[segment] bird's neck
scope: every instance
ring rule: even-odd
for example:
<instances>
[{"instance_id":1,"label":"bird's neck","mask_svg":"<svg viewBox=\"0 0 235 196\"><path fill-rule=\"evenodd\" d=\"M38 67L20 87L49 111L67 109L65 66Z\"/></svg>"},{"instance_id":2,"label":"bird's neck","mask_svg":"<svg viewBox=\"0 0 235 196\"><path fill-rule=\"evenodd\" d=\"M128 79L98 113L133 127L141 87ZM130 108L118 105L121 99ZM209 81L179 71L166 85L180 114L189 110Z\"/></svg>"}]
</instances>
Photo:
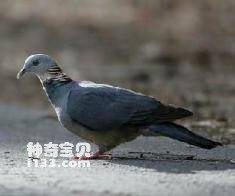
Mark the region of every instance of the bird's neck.
<instances>
[{"instance_id":1,"label":"bird's neck","mask_svg":"<svg viewBox=\"0 0 235 196\"><path fill-rule=\"evenodd\" d=\"M66 75L58 65L56 65L50 68L43 74L38 75L39 78L41 82L44 87L49 85L53 87L54 88L65 85L66 84L71 82L72 80L71 78Z\"/></svg>"},{"instance_id":2,"label":"bird's neck","mask_svg":"<svg viewBox=\"0 0 235 196\"><path fill-rule=\"evenodd\" d=\"M56 105L56 101L65 93L67 88L66 89L67 84L71 83L73 80L66 75L59 66L56 65L48 69L46 73L39 75L38 76L43 86L43 87L52 103Z\"/></svg>"}]
</instances>

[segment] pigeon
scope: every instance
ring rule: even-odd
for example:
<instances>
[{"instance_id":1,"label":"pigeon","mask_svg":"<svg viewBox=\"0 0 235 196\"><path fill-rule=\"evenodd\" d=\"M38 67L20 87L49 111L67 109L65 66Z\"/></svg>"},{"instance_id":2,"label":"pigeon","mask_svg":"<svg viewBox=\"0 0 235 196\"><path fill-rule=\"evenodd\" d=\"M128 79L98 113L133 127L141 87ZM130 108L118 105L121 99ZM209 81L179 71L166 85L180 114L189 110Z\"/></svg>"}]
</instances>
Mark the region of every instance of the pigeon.
<instances>
[{"instance_id":1,"label":"pigeon","mask_svg":"<svg viewBox=\"0 0 235 196\"><path fill-rule=\"evenodd\" d=\"M211 149L222 144L203 137L188 130L187 128L177 124L173 121L194 115L189 110L171 105L164 104L152 96L149 96L123 88L105 84L99 84L89 81L75 81L65 74L61 68L54 59L47 55L43 54L35 54L30 56L26 59L22 68L17 75L18 79L26 73L31 73L36 75L39 79L57 115L60 124L69 131L87 141L98 145L98 151L92 154L88 159L97 159L111 156L110 150L123 143L131 141L140 136L164 136L202 148Z\"/></svg>"}]
</instances>

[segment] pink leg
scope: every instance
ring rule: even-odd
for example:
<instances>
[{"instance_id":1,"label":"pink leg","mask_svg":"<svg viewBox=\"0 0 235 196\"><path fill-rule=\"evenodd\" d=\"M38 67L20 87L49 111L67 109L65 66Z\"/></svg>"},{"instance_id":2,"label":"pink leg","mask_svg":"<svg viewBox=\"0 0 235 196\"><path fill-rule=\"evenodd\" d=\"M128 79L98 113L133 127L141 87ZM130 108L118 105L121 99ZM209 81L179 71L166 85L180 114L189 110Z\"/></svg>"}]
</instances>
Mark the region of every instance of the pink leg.
<instances>
[{"instance_id":1,"label":"pink leg","mask_svg":"<svg viewBox=\"0 0 235 196\"><path fill-rule=\"evenodd\" d=\"M89 157L84 156L80 157L75 157L72 159L86 160L101 159L107 159L111 158L111 153L107 152L103 152L103 153L99 151L98 151L94 153L91 153L91 156Z\"/></svg>"}]
</instances>

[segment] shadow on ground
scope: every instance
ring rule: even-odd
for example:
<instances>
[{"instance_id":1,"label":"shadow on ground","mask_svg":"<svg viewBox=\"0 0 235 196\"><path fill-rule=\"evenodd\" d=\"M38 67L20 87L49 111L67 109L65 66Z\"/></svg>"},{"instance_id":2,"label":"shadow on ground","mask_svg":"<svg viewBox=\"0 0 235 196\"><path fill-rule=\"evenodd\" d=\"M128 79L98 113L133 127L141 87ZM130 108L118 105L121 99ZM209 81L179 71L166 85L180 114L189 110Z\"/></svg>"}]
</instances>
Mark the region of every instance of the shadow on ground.
<instances>
[{"instance_id":1,"label":"shadow on ground","mask_svg":"<svg viewBox=\"0 0 235 196\"><path fill-rule=\"evenodd\" d=\"M147 156L150 154L148 154L143 157L143 153L135 153L135 158L132 154L132 156L125 155L121 156L115 156L110 160L107 161L111 163L119 165L126 165L138 167L143 168L153 169L158 172L175 173L191 173L191 174L195 173L199 171L215 171L213 170L220 171L234 169L235 169L235 163L233 160L213 159L199 159L192 155L183 155L161 154L151 153L152 156Z\"/></svg>"}]
</instances>

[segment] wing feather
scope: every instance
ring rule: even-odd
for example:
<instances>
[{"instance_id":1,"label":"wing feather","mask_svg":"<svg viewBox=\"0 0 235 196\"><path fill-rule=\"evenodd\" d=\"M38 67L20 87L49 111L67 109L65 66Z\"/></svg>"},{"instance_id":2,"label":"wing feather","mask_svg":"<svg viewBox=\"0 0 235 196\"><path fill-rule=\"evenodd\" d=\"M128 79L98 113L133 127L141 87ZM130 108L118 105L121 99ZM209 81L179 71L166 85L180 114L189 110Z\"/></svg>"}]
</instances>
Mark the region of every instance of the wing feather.
<instances>
[{"instance_id":1,"label":"wing feather","mask_svg":"<svg viewBox=\"0 0 235 196\"><path fill-rule=\"evenodd\" d=\"M73 90L69 93L67 105L67 111L71 118L75 121L85 126L90 128L91 130L100 131L112 130L113 129L124 126L142 126L158 122L162 122L171 121L192 115L192 113L182 108L177 108L172 106L164 105L153 97L145 96L145 95L124 89L110 86L105 86L103 87L81 87L77 89Z\"/></svg>"}]
</instances>

